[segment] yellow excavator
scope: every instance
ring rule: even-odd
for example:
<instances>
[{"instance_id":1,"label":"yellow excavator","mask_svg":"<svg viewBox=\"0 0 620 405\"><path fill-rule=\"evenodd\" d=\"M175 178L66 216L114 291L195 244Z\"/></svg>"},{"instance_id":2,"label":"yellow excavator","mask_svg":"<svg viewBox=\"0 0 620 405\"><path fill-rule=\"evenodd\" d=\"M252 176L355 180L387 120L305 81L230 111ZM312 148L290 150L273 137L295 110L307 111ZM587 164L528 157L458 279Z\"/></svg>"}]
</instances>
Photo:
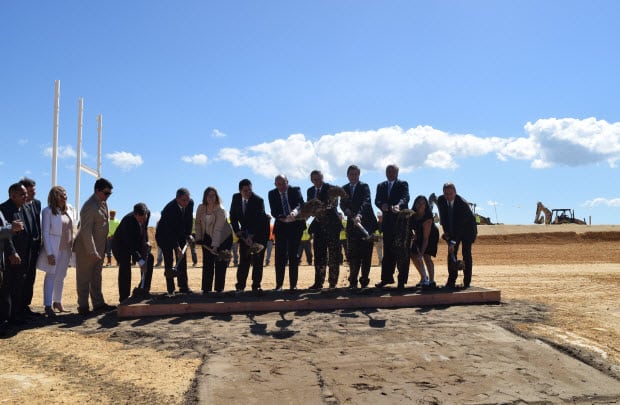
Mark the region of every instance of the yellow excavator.
<instances>
[{"instance_id":1,"label":"yellow excavator","mask_svg":"<svg viewBox=\"0 0 620 405\"><path fill-rule=\"evenodd\" d=\"M550 210L544 206L541 202L538 202L535 217L534 224L568 224L573 223L575 224L586 225L586 221L575 218L574 214L574 210L570 209L554 209Z\"/></svg>"}]
</instances>

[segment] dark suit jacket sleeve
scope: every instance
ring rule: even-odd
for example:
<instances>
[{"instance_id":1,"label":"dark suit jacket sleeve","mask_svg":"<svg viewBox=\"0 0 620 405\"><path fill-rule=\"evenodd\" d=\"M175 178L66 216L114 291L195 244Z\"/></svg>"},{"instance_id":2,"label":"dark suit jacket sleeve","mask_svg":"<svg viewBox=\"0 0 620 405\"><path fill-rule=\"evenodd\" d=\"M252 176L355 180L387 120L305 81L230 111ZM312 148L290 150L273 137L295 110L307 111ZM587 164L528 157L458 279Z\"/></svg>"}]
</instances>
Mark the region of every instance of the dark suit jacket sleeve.
<instances>
[{"instance_id":1,"label":"dark suit jacket sleeve","mask_svg":"<svg viewBox=\"0 0 620 405\"><path fill-rule=\"evenodd\" d=\"M289 204L291 208L292 211L297 210L297 212L299 212L304 203L304 200L302 196L301 191L299 187L289 187L287 195L288 196Z\"/></svg>"},{"instance_id":2,"label":"dark suit jacket sleeve","mask_svg":"<svg viewBox=\"0 0 620 405\"><path fill-rule=\"evenodd\" d=\"M382 182L377 185L377 189L375 197L375 206L380 209L381 209L384 203L388 203L387 198L387 182Z\"/></svg>"},{"instance_id":3,"label":"dark suit jacket sleeve","mask_svg":"<svg viewBox=\"0 0 620 405\"><path fill-rule=\"evenodd\" d=\"M162 211L161 218L157 227L156 234L157 243L164 248L174 248L179 247L179 240L183 238L186 226L185 222L179 223L181 219L178 206L175 199L167 204ZM186 209L186 213L189 213L191 222L192 210ZM191 223L190 224L190 234L191 232Z\"/></svg>"},{"instance_id":4,"label":"dark suit jacket sleeve","mask_svg":"<svg viewBox=\"0 0 620 405\"><path fill-rule=\"evenodd\" d=\"M240 227L239 223L241 216L242 212L241 199L241 194L236 192L233 196L229 212L230 222L234 233L236 234L240 231Z\"/></svg>"},{"instance_id":5,"label":"dark suit jacket sleeve","mask_svg":"<svg viewBox=\"0 0 620 405\"><path fill-rule=\"evenodd\" d=\"M270 212L272 217L277 219L278 218L282 215L282 208L280 203L279 194L276 188L268 192L268 199L270 207Z\"/></svg>"},{"instance_id":6,"label":"dark suit jacket sleeve","mask_svg":"<svg viewBox=\"0 0 620 405\"><path fill-rule=\"evenodd\" d=\"M142 243L142 237L140 232L139 225L132 212L123 217L113 236L112 244L115 255L135 255L136 251L141 251Z\"/></svg>"},{"instance_id":7,"label":"dark suit jacket sleeve","mask_svg":"<svg viewBox=\"0 0 620 405\"><path fill-rule=\"evenodd\" d=\"M245 215L248 234L255 236L256 235L262 235L264 232L264 223L265 213L264 200L256 195L254 193L248 201L248 205L246 208L246 215Z\"/></svg>"},{"instance_id":8,"label":"dark suit jacket sleeve","mask_svg":"<svg viewBox=\"0 0 620 405\"><path fill-rule=\"evenodd\" d=\"M408 183L405 181L398 180L394 185L398 186L397 193L390 193L398 195L398 200L395 200L392 205L398 205L400 209L407 209L410 198L409 192Z\"/></svg>"}]
</instances>

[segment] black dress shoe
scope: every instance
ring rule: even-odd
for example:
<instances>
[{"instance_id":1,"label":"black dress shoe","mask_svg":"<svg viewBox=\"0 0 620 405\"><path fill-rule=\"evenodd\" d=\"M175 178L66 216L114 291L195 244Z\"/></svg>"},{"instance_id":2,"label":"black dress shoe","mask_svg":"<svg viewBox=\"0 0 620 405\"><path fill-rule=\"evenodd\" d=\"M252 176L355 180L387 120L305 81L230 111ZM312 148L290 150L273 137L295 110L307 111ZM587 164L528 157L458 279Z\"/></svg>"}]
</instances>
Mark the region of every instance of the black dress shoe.
<instances>
[{"instance_id":1,"label":"black dress shoe","mask_svg":"<svg viewBox=\"0 0 620 405\"><path fill-rule=\"evenodd\" d=\"M392 284L393 282L382 281L380 282L375 284L375 287L380 288L382 288L389 284Z\"/></svg>"},{"instance_id":2,"label":"black dress shoe","mask_svg":"<svg viewBox=\"0 0 620 405\"><path fill-rule=\"evenodd\" d=\"M116 310L117 308L116 306L110 305L106 303L105 303L101 305L93 308L93 311L100 312L106 312Z\"/></svg>"},{"instance_id":3,"label":"black dress shoe","mask_svg":"<svg viewBox=\"0 0 620 405\"><path fill-rule=\"evenodd\" d=\"M26 306L23 311L23 313L26 317L31 318L39 317L43 316L43 314L36 312L32 311L29 306Z\"/></svg>"},{"instance_id":4,"label":"black dress shoe","mask_svg":"<svg viewBox=\"0 0 620 405\"><path fill-rule=\"evenodd\" d=\"M397 289L400 290L404 290L405 288L405 284L400 282L399 282L397 286Z\"/></svg>"},{"instance_id":5,"label":"black dress shoe","mask_svg":"<svg viewBox=\"0 0 620 405\"><path fill-rule=\"evenodd\" d=\"M90 314L91 312L89 308L85 307L78 307L78 314L84 316L86 316Z\"/></svg>"},{"instance_id":6,"label":"black dress shoe","mask_svg":"<svg viewBox=\"0 0 620 405\"><path fill-rule=\"evenodd\" d=\"M322 285L318 284L319 283L314 283L314 284L307 288L310 290L318 290L322 289Z\"/></svg>"}]
</instances>

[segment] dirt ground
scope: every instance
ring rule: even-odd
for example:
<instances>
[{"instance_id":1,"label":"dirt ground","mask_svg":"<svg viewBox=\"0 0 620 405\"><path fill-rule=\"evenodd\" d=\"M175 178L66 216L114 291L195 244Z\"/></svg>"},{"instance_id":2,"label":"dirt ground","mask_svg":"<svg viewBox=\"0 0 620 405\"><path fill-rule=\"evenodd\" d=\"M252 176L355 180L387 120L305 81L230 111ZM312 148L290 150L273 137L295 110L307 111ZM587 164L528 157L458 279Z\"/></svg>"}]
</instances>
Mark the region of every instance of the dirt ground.
<instances>
[{"instance_id":1,"label":"dirt ground","mask_svg":"<svg viewBox=\"0 0 620 405\"><path fill-rule=\"evenodd\" d=\"M115 312L84 318L76 315L75 270L69 270L63 304L74 312L60 315L53 321L41 318L0 338L0 403L116 404L121 403L325 403L329 404L358 403L620 403L620 303L617 292L620 285L620 227L610 226L558 226L480 226L480 236L474 247L474 286L502 290L502 304L422 308L370 309L230 315L200 315L118 320ZM117 301L116 267L104 270L104 294L110 303ZM436 260L436 279L441 285L446 277L443 245ZM313 268L301 266L299 287L306 287L313 283ZM43 273L38 273L33 309L41 311ZM199 290L200 268L190 269L190 289ZM153 290L164 291L163 269L155 270ZM273 266L266 267L263 288L273 288ZM226 287L234 286L235 271L229 268ZM340 286L346 286L347 264L341 269ZM376 265L371 272L372 283L378 281L380 270Z\"/></svg>"}]
</instances>

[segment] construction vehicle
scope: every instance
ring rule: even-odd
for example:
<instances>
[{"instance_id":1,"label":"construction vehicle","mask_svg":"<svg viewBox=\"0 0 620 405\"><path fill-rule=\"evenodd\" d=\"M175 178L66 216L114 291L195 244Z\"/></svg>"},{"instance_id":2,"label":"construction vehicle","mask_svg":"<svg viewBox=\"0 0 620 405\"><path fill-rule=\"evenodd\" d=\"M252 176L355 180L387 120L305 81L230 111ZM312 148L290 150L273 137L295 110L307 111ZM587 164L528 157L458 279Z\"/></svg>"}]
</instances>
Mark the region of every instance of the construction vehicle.
<instances>
[{"instance_id":1,"label":"construction vehicle","mask_svg":"<svg viewBox=\"0 0 620 405\"><path fill-rule=\"evenodd\" d=\"M554 209L550 210L544 206L541 202L537 202L537 210L535 216L534 224L569 224L573 223L575 224L586 225L586 221L574 217L574 210L570 209Z\"/></svg>"},{"instance_id":2,"label":"construction vehicle","mask_svg":"<svg viewBox=\"0 0 620 405\"><path fill-rule=\"evenodd\" d=\"M491 221L490 217L485 217L477 213L476 212L476 204L474 203L468 203L476 220L477 225L493 225L492 221Z\"/></svg>"}]
</instances>

